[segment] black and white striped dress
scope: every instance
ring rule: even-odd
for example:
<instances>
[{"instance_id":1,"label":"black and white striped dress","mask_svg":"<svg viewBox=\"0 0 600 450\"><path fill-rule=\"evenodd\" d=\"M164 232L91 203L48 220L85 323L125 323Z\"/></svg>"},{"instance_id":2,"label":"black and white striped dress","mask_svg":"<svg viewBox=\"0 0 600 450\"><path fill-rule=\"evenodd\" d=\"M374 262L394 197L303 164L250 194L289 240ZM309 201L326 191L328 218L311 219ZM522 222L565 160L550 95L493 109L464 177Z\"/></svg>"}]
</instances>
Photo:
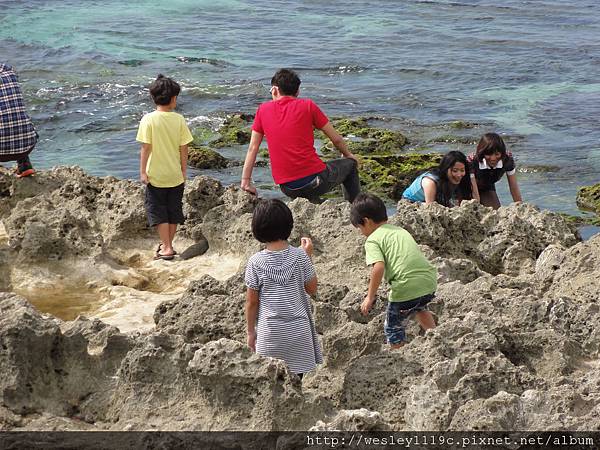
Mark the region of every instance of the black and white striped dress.
<instances>
[{"instance_id":1,"label":"black and white striped dress","mask_svg":"<svg viewBox=\"0 0 600 450\"><path fill-rule=\"evenodd\" d=\"M253 255L249 260L246 268L245 279L246 286L259 292L259 305L256 332L257 330L256 352L261 355L284 360L292 372L299 374L308 372L314 369L316 365L322 363L322 353L312 317L309 297L303 285L315 276L315 271L310 259L303 249L290 246L280 251L264 250Z\"/></svg>"}]
</instances>

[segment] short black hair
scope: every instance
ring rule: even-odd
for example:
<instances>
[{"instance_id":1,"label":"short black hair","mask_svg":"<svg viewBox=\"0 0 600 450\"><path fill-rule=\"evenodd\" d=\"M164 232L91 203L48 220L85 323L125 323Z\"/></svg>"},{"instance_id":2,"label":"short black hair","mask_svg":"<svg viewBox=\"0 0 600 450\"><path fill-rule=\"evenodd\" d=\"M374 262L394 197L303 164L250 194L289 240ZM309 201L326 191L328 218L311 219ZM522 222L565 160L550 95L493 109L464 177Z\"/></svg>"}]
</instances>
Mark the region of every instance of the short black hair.
<instances>
[{"instance_id":1,"label":"short black hair","mask_svg":"<svg viewBox=\"0 0 600 450\"><path fill-rule=\"evenodd\" d=\"M277 71L271 80L271 86L277 86L283 95L297 95L301 82L300 78L298 76L294 71L290 69L286 69L282 68Z\"/></svg>"},{"instance_id":2,"label":"short black hair","mask_svg":"<svg viewBox=\"0 0 600 450\"><path fill-rule=\"evenodd\" d=\"M180 85L172 79L159 74L156 80L151 84L149 89L153 100L156 105L168 105L171 101L172 97L178 96L181 90Z\"/></svg>"},{"instance_id":3,"label":"short black hair","mask_svg":"<svg viewBox=\"0 0 600 450\"><path fill-rule=\"evenodd\" d=\"M291 233L293 226L293 219L292 212L284 202L278 199L260 200L254 210L252 220L252 232L255 238L261 243L274 242L280 240L287 240Z\"/></svg>"},{"instance_id":4,"label":"short black hair","mask_svg":"<svg viewBox=\"0 0 600 450\"><path fill-rule=\"evenodd\" d=\"M365 219L368 218L377 223L381 223L388 220L386 207L383 201L375 195L367 193L359 193L351 205L350 219L353 226L358 227L358 225L364 225Z\"/></svg>"}]
</instances>

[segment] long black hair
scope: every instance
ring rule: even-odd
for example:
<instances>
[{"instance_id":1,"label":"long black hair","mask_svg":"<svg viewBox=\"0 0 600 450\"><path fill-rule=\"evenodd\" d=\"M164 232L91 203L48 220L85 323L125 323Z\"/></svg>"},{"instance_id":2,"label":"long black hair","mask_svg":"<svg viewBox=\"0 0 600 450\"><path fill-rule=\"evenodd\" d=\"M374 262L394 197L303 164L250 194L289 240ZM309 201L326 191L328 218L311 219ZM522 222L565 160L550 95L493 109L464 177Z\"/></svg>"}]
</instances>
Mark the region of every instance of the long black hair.
<instances>
[{"instance_id":1,"label":"long black hair","mask_svg":"<svg viewBox=\"0 0 600 450\"><path fill-rule=\"evenodd\" d=\"M442 159L438 167L430 172L439 177L439 182L437 183L436 202L448 207L451 206L452 198L456 192L461 200L467 200L472 199L472 191L469 166L466 156L461 151L449 151ZM454 166L457 162L462 163L465 168L465 174L461 180L460 184L456 188L450 181L448 177L448 170Z\"/></svg>"}]
</instances>

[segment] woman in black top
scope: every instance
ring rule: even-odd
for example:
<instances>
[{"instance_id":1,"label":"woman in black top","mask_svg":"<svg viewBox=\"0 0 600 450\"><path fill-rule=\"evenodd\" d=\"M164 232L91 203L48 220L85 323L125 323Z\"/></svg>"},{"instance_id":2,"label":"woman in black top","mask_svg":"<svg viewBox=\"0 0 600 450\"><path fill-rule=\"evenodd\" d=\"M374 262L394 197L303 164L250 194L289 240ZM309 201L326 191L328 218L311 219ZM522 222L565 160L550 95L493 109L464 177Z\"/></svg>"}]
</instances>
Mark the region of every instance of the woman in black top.
<instances>
[{"instance_id":1,"label":"woman in black top","mask_svg":"<svg viewBox=\"0 0 600 450\"><path fill-rule=\"evenodd\" d=\"M478 144L477 149L475 154L469 156L472 187L474 199L479 197L481 204L496 209L500 208L500 202L495 189L495 184L506 173L510 192L514 202L521 202L522 200L516 177L515 163L511 153L507 152L505 144L500 136L495 133L488 133L483 135Z\"/></svg>"}]
</instances>

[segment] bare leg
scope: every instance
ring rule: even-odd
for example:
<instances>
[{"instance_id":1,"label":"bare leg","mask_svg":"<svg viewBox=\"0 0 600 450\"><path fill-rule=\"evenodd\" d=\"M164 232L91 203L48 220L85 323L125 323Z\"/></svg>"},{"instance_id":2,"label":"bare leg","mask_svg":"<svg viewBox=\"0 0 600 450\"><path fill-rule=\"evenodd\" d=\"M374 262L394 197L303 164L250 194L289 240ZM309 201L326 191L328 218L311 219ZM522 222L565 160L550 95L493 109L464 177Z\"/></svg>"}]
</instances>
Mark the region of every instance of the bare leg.
<instances>
[{"instance_id":1,"label":"bare leg","mask_svg":"<svg viewBox=\"0 0 600 450\"><path fill-rule=\"evenodd\" d=\"M485 206L490 207L494 209L498 209L501 205L498 197L496 191L493 190L489 191L480 192L480 203Z\"/></svg>"},{"instance_id":2,"label":"bare leg","mask_svg":"<svg viewBox=\"0 0 600 450\"><path fill-rule=\"evenodd\" d=\"M400 343L394 344L390 344L390 349L392 350L400 348L406 343L402 342Z\"/></svg>"},{"instance_id":3,"label":"bare leg","mask_svg":"<svg viewBox=\"0 0 600 450\"><path fill-rule=\"evenodd\" d=\"M170 224L166 223L160 223L157 227L158 232L162 245L160 254L165 255L170 255L173 253L171 236L170 231Z\"/></svg>"},{"instance_id":4,"label":"bare leg","mask_svg":"<svg viewBox=\"0 0 600 450\"><path fill-rule=\"evenodd\" d=\"M177 224L169 224L170 245L171 249L173 249L173 242L176 232L177 228Z\"/></svg>"},{"instance_id":5,"label":"bare leg","mask_svg":"<svg viewBox=\"0 0 600 450\"><path fill-rule=\"evenodd\" d=\"M420 311L415 314L415 317L420 325L424 330L432 329L436 327L435 321L431 312L427 311Z\"/></svg>"}]
</instances>

